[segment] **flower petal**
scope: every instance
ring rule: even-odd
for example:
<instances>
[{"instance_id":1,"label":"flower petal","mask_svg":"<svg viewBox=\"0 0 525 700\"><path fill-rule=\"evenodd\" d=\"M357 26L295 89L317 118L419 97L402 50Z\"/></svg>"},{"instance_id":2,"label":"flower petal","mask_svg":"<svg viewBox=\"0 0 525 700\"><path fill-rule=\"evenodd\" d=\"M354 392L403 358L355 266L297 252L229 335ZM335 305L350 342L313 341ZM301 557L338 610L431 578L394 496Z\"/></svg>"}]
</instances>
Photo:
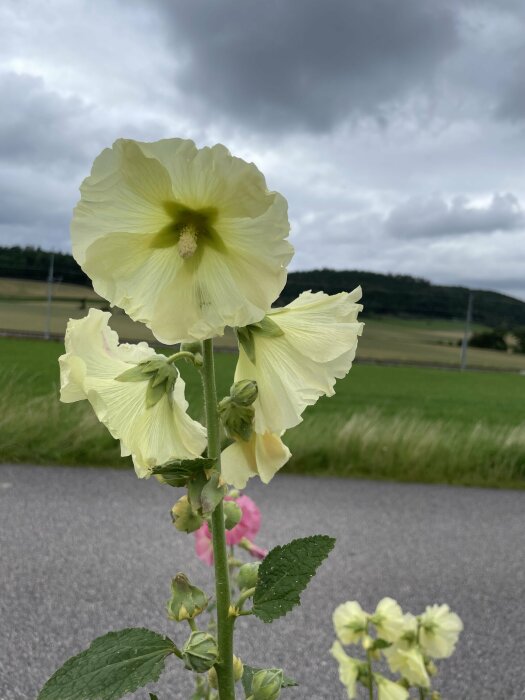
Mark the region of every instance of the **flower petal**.
<instances>
[{"instance_id":1,"label":"flower petal","mask_svg":"<svg viewBox=\"0 0 525 700\"><path fill-rule=\"evenodd\" d=\"M249 441L237 440L223 451L221 459L222 467L222 474L226 482L240 489L244 488L249 478L258 474L264 484L269 482L275 474L290 458L291 454L278 435L267 433L261 435L254 432Z\"/></svg>"}]
</instances>

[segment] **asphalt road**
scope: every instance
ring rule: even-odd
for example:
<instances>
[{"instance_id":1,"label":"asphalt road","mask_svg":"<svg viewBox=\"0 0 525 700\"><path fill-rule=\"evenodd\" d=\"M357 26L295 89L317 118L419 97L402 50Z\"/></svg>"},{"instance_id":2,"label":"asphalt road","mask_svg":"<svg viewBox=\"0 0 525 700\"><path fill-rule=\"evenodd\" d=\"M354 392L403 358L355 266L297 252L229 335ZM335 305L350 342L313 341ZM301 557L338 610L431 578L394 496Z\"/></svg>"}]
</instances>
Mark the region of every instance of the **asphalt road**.
<instances>
[{"instance_id":1,"label":"asphalt road","mask_svg":"<svg viewBox=\"0 0 525 700\"><path fill-rule=\"evenodd\" d=\"M338 681L336 666L327 652L332 642L331 613L336 604L353 598L371 610L385 594L396 598L404 609L418 613L430 602L447 602L462 618L466 627L454 657L441 663L441 678L435 684L446 700L515 700L525 697L525 601L524 511L525 493L517 492L280 476L267 487L255 482L247 491L260 505L264 523L257 543L269 547L309 534L324 533L338 537L337 547L303 596L303 606L270 626L249 618L240 620L236 646L244 661L259 666L279 666L302 683L300 688L283 691L283 700L342 700L346 695ZM176 532L170 522L169 513L175 491L152 480L142 483L132 473L109 470L0 466L0 618L0 700L31 700L58 665L105 631L131 626L148 626L183 642L175 624L164 618L171 576L182 569L200 586L211 589L210 570L193 556L193 539ZM191 675L169 659L167 671L155 688L161 700L188 700ZM130 697L147 699L147 692L141 691Z\"/></svg>"}]
</instances>

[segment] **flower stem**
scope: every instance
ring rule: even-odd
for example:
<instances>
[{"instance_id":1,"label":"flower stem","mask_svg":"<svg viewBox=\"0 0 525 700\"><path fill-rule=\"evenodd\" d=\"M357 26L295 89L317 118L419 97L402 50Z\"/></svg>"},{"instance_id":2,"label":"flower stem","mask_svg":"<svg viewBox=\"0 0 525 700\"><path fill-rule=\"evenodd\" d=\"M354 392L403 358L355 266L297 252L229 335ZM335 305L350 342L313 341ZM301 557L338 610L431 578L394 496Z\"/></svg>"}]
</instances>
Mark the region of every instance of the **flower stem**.
<instances>
[{"instance_id":1,"label":"flower stem","mask_svg":"<svg viewBox=\"0 0 525 700\"><path fill-rule=\"evenodd\" d=\"M219 700L235 700L233 665L233 618L229 617L230 601L230 588L223 508L221 501L212 513L212 537L214 557L217 615L217 637L219 652L219 660L215 666L218 682ZM220 437L213 353L213 341L210 339L203 342L203 364L201 372L205 405L207 430L208 434L208 456L216 461L217 468L220 472Z\"/></svg>"}]
</instances>

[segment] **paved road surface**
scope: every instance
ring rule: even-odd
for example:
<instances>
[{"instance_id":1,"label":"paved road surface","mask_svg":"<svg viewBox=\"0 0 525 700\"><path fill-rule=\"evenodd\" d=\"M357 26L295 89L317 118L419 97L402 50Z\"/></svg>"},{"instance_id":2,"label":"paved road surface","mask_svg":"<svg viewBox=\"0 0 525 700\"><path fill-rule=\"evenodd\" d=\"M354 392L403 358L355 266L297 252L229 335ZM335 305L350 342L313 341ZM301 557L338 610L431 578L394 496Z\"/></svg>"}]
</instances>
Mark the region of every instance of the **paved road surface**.
<instances>
[{"instance_id":1,"label":"paved road surface","mask_svg":"<svg viewBox=\"0 0 525 700\"><path fill-rule=\"evenodd\" d=\"M408 610L420 612L427 602L447 602L462 616L466 628L455 656L443 665L446 676L438 686L446 700L515 700L525 697L524 583L525 579L523 492L517 492L305 478L277 477L268 488L254 482L247 492L257 500L264 517L259 543L270 547L307 534L326 533L338 537L337 547L303 596L303 607L271 625L241 619L237 640L244 659L254 665L278 665L302 682L300 688L282 694L291 700L344 700L334 663L327 653L333 638L330 615L337 602L355 598L370 610L382 596L392 595ZM87 646L92 638L118 627L146 626L178 637L164 613L171 576L183 568L198 585L210 588L210 571L192 555L193 539L175 532L168 517L174 491L153 481L141 482L131 473L108 470L0 466L0 541L1 545L0 604L0 700L32 700L47 677L70 655ZM162 700L188 700L190 675L170 660L168 671L156 687ZM147 700L143 690L132 697Z\"/></svg>"}]
</instances>

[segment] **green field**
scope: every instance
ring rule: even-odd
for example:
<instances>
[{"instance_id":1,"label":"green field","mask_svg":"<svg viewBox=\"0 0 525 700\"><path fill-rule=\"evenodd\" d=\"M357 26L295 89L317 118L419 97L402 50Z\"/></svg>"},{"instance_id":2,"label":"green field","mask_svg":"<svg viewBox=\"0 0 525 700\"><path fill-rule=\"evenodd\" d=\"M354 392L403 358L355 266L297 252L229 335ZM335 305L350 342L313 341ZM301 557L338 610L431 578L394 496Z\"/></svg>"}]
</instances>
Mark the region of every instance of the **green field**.
<instances>
[{"instance_id":1,"label":"green field","mask_svg":"<svg viewBox=\"0 0 525 700\"><path fill-rule=\"evenodd\" d=\"M366 317L366 291L364 298L366 329L360 342L359 356L362 361L429 366L458 367L460 360L460 350L458 345L463 333L463 323L460 321ZM43 334L47 324L47 288L44 282L0 278L0 330ZM69 318L82 318L91 304L105 309L108 304L89 288L77 285L55 284L53 288L54 301L52 302L49 327L52 334L63 335ZM515 371L525 370L525 355L470 348L468 355L469 367L473 368ZM133 322L119 309L113 309L113 326L122 339L154 341L150 331L142 324ZM225 348L234 348L235 342L232 333L227 331L224 338L218 339L217 344ZM480 330L482 326L475 326L474 330Z\"/></svg>"},{"instance_id":2,"label":"green field","mask_svg":"<svg viewBox=\"0 0 525 700\"><path fill-rule=\"evenodd\" d=\"M294 456L286 469L293 472L436 482L521 487L525 484L525 376L500 372L461 372L438 369L380 366L357 364L346 378L338 382L336 396L323 399L305 412L304 422L286 434L285 439ZM87 404L63 405L57 401L58 375L57 357L64 351L61 343L30 340L0 339L0 365L3 370L3 388L0 394L0 460L18 462L128 466L127 460L120 459L117 445L93 417ZM228 392L235 364L234 353L219 353L217 357L217 372L220 396ZM187 366L183 370L189 402L196 401L191 413L202 420L198 372Z\"/></svg>"}]
</instances>

